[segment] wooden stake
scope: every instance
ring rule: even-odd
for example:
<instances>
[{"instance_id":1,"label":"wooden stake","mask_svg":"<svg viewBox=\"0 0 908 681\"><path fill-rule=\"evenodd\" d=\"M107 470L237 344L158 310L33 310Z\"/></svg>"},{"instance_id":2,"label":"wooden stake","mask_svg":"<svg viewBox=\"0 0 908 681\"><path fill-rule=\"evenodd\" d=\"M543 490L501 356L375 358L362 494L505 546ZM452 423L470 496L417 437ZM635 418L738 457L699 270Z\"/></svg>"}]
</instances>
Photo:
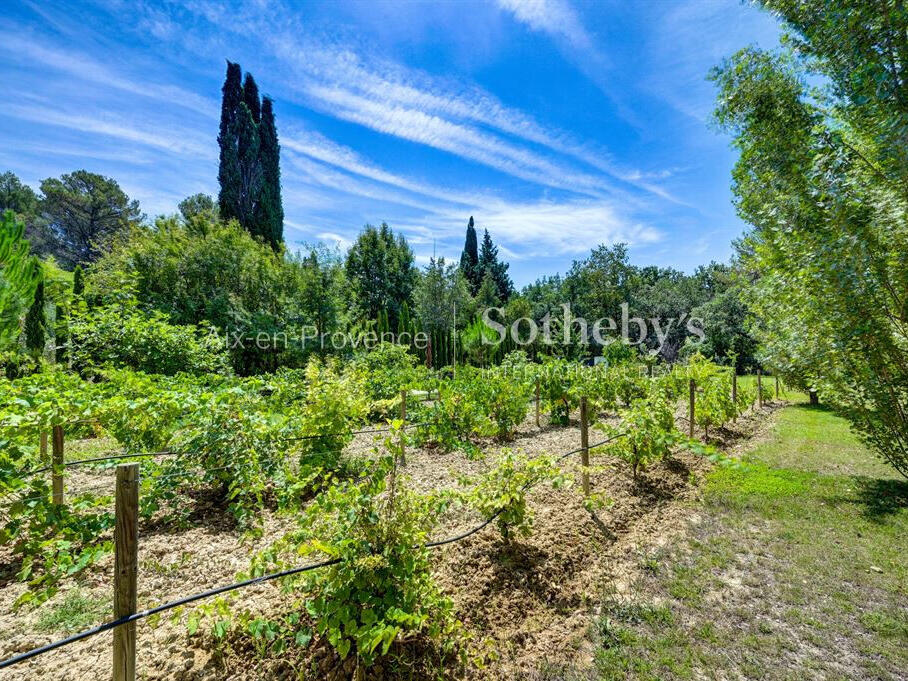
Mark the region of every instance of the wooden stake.
<instances>
[{"instance_id":1,"label":"wooden stake","mask_svg":"<svg viewBox=\"0 0 908 681\"><path fill-rule=\"evenodd\" d=\"M588 497L590 493L589 464L588 416L587 397L581 397L580 408L581 444L581 460L583 468L582 475L582 481L584 496Z\"/></svg>"},{"instance_id":2,"label":"wooden stake","mask_svg":"<svg viewBox=\"0 0 908 681\"><path fill-rule=\"evenodd\" d=\"M757 368L757 376L758 398L758 404L759 408L763 408L762 383L762 378L761 369Z\"/></svg>"},{"instance_id":3,"label":"wooden stake","mask_svg":"<svg viewBox=\"0 0 908 681\"><path fill-rule=\"evenodd\" d=\"M64 432L62 426L54 425L52 432L52 500L54 504L62 505L64 501L64 482L63 478L64 470Z\"/></svg>"},{"instance_id":4,"label":"wooden stake","mask_svg":"<svg viewBox=\"0 0 908 681\"><path fill-rule=\"evenodd\" d=\"M48 436L47 432L41 432L39 438L39 443L40 459L42 464L46 465L49 463L48 448Z\"/></svg>"},{"instance_id":5,"label":"wooden stake","mask_svg":"<svg viewBox=\"0 0 908 681\"><path fill-rule=\"evenodd\" d=\"M405 437L403 427L406 423L407 409L407 390L401 390L401 399L400 418L402 422L400 437L401 457L400 455L402 465L406 465L405 448Z\"/></svg>"},{"instance_id":6,"label":"wooden stake","mask_svg":"<svg viewBox=\"0 0 908 681\"><path fill-rule=\"evenodd\" d=\"M540 407L540 383L539 378L536 378L535 383L535 416L536 424L537 428L541 428Z\"/></svg>"},{"instance_id":7,"label":"wooden stake","mask_svg":"<svg viewBox=\"0 0 908 681\"><path fill-rule=\"evenodd\" d=\"M114 618L118 619L135 613L137 605L138 537L138 501L139 463L118 465L116 475L115 526ZM136 650L135 621L114 628L113 667L113 681L135 681Z\"/></svg>"},{"instance_id":8,"label":"wooden stake","mask_svg":"<svg viewBox=\"0 0 908 681\"><path fill-rule=\"evenodd\" d=\"M776 375L775 378L775 394L776 400L778 400L780 395L780 381L778 375Z\"/></svg>"},{"instance_id":9,"label":"wooden stake","mask_svg":"<svg viewBox=\"0 0 908 681\"><path fill-rule=\"evenodd\" d=\"M689 384L689 437L693 438L694 434L695 408L695 397L696 385L694 379L690 379Z\"/></svg>"},{"instance_id":10,"label":"wooden stake","mask_svg":"<svg viewBox=\"0 0 908 681\"><path fill-rule=\"evenodd\" d=\"M736 370L737 369L733 368L732 381L732 400L734 411L733 421L736 421L737 405L737 377Z\"/></svg>"}]
</instances>

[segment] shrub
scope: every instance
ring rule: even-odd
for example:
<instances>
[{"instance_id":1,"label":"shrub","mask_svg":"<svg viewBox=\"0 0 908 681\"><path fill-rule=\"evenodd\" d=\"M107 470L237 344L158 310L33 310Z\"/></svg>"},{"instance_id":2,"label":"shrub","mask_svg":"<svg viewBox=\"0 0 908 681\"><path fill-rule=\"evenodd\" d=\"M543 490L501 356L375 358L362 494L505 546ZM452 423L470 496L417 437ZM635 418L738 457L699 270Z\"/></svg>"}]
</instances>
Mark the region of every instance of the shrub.
<instances>
[{"instance_id":1,"label":"shrub","mask_svg":"<svg viewBox=\"0 0 908 681\"><path fill-rule=\"evenodd\" d=\"M76 314L69 324L73 346L72 359L74 367L83 372L92 373L104 366L124 367L148 373L171 375L180 372L202 373L213 372L225 372L229 370L229 358L220 339L195 326L172 325L161 312L144 313L132 305L111 305Z\"/></svg>"},{"instance_id":2,"label":"shrub","mask_svg":"<svg viewBox=\"0 0 908 681\"><path fill-rule=\"evenodd\" d=\"M298 438L301 466L319 465L330 470L336 468L341 457L341 452L352 439L349 432L364 421L368 407L363 395L364 390L360 376L354 371L340 372L335 363L311 359L305 370L307 386L300 413L292 419L290 435Z\"/></svg>"},{"instance_id":3,"label":"shrub","mask_svg":"<svg viewBox=\"0 0 908 681\"><path fill-rule=\"evenodd\" d=\"M417 358L409 352L408 348L397 344L382 342L375 349L357 355L352 362L353 368L362 372L367 398L373 402L372 413L376 415L388 415L394 406L398 404L401 389L415 387L421 378L425 378L425 371L416 367Z\"/></svg>"},{"instance_id":4,"label":"shrub","mask_svg":"<svg viewBox=\"0 0 908 681\"><path fill-rule=\"evenodd\" d=\"M461 484L469 486L470 490L461 495L464 501L487 519L498 513L496 523L505 541L511 540L513 531L528 537L532 528L533 517L526 504L526 495L531 487L546 481L557 487L565 485L568 479L560 470L550 456L540 456L531 459L505 449L496 466L478 479L463 478Z\"/></svg>"},{"instance_id":5,"label":"shrub","mask_svg":"<svg viewBox=\"0 0 908 681\"><path fill-rule=\"evenodd\" d=\"M676 430L671 405L662 395L655 391L647 397L635 400L622 415L622 421L620 425L600 424L596 426L608 436L616 438L605 446L605 451L626 461L631 465L633 475L636 479L639 470L643 470L667 455L674 444L678 442L680 435Z\"/></svg>"},{"instance_id":6,"label":"shrub","mask_svg":"<svg viewBox=\"0 0 908 681\"><path fill-rule=\"evenodd\" d=\"M508 440L512 438L515 429L524 419L528 411L531 392L530 385L524 380L497 370L492 370L470 381L470 396L477 401L481 411L487 415L492 432L502 439Z\"/></svg>"},{"instance_id":7,"label":"shrub","mask_svg":"<svg viewBox=\"0 0 908 681\"><path fill-rule=\"evenodd\" d=\"M425 544L444 501L438 497L420 495L410 490L396 472L393 457L383 457L373 463L362 481L341 483L320 494L302 516L300 529L284 539L253 561L253 574L260 574L272 566L291 565L283 561L299 555L322 554L340 562L305 574L293 583L306 593L305 608L316 629L343 658L354 653L364 666L370 666L398 640L419 633L437 642L444 651L451 651L456 644L459 623L454 619L452 602L443 596L433 580L429 551Z\"/></svg>"},{"instance_id":8,"label":"shrub","mask_svg":"<svg viewBox=\"0 0 908 681\"><path fill-rule=\"evenodd\" d=\"M473 381L459 379L440 383L438 390L438 398L433 405L426 410L427 424L417 431L417 441L422 444L433 444L447 451L459 448L473 449L470 438L483 430L483 424L487 422L487 415L483 410L482 404L475 393L478 385Z\"/></svg>"}]
</instances>

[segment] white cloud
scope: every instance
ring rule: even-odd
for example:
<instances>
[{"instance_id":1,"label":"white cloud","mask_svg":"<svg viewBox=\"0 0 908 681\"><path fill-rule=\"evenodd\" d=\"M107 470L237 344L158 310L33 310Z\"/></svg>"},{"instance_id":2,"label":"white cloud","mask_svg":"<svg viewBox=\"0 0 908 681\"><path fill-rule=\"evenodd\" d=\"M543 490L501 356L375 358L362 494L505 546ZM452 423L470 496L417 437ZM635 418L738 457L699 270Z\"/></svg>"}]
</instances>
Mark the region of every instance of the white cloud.
<instances>
[{"instance_id":1,"label":"white cloud","mask_svg":"<svg viewBox=\"0 0 908 681\"><path fill-rule=\"evenodd\" d=\"M192 110L209 117L217 117L220 105L215 101L174 85L157 83L144 78L140 81L131 79L114 71L107 66L78 52L58 50L41 45L36 37L25 39L7 26L0 24L0 30L4 38L0 42L0 49L19 59L24 59L30 64L39 63L66 74L78 80L101 84L106 88L111 88L165 102Z\"/></svg>"},{"instance_id":2,"label":"white cloud","mask_svg":"<svg viewBox=\"0 0 908 681\"><path fill-rule=\"evenodd\" d=\"M0 113L32 122L69 128L80 132L98 134L161 149L179 155L190 155L201 158L212 158L216 156L212 145L199 138L195 132L179 128L158 125L154 127L138 125L125 120L120 116L109 113L97 114L96 116L71 114L44 106L13 104L0 102Z\"/></svg>"},{"instance_id":3,"label":"white cloud","mask_svg":"<svg viewBox=\"0 0 908 681\"><path fill-rule=\"evenodd\" d=\"M356 152L325 137L317 132L297 128L291 130L289 134L282 135L282 147L334 166L357 175L411 192L462 205L474 205L476 197L475 193L461 192L413 180L387 171L363 158Z\"/></svg>"},{"instance_id":4,"label":"white cloud","mask_svg":"<svg viewBox=\"0 0 908 681\"><path fill-rule=\"evenodd\" d=\"M593 42L573 8L564 0L498 0L499 6L510 12L520 21L524 23L534 30L541 31L566 40L578 49L592 49Z\"/></svg>"}]
</instances>

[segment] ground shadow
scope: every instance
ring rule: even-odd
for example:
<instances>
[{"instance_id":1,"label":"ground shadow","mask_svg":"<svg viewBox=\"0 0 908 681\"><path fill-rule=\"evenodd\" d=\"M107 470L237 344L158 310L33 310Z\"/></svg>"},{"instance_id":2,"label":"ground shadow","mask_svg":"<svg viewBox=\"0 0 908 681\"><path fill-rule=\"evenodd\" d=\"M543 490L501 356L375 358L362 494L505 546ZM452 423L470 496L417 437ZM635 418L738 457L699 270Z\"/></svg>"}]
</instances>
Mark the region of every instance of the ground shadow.
<instances>
[{"instance_id":1,"label":"ground shadow","mask_svg":"<svg viewBox=\"0 0 908 681\"><path fill-rule=\"evenodd\" d=\"M875 522L881 522L887 517L908 508L908 481L891 479L877 479L862 477L854 477L858 501L864 505L864 515Z\"/></svg>"}]
</instances>

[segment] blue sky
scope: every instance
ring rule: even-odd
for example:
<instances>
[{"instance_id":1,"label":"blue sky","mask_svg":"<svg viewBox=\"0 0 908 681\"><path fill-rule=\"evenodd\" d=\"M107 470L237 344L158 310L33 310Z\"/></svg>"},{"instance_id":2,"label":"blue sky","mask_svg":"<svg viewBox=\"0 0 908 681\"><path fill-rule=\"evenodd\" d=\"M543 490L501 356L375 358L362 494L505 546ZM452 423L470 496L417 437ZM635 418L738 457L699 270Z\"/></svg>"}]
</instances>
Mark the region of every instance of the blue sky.
<instances>
[{"instance_id":1,"label":"blue sky","mask_svg":"<svg viewBox=\"0 0 908 681\"><path fill-rule=\"evenodd\" d=\"M114 177L149 216L174 212L180 199L197 191L216 195L219 98L227 58L253 73L262 91L274 98L281 144L286 238L290 246L321 240L347 246L364 224L385 221L407 236L421 264L434 254L458 259L468 216L491 233L519 286L568 267L600 243L628 242L632 261L691 270L699 264L730 257L730 241L744 229L730 204L730 170L735 158L727 139L708 126L716 92L705 76L711 66L747 43L773 48L779 32L771 16L734 0L654 0L642 1L502 0L482 2L224 2L204 0L177 3L140 0L54 3L7 0L0 9L0 56L5 92L0 102L0 171L10 169L35 188L42 178L82 168Z\"/></svg>"}]
</instances>

